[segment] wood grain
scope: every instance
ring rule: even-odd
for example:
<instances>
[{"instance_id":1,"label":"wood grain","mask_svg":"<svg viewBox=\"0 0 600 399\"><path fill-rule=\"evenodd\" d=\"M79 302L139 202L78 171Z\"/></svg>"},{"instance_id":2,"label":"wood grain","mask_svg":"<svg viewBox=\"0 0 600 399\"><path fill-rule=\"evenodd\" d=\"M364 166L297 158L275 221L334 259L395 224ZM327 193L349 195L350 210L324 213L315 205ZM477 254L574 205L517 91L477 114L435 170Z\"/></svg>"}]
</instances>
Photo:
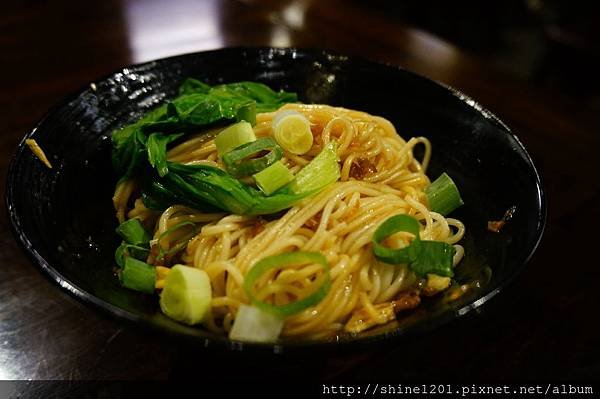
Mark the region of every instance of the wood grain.
<instances>
[{"instance_id":1,"label":"wood grain","mask_svg":"<svg viewBox=\"0 0 600 399\"><path fill-rule=\"evenodd\" d=\"M549 198L549 223L539 250L518 279L480 313L429 334L427 347L420 347L418 337L401 345L315 361L314 357L263 359L262 365L283 379L305 372L316 381L361 381L423 379L433 382L452 378L470 381L593 380L600 376L600 346L597 339L599 262L593 255L597 233L593 227L600 217L600 181L597 177L598 126L592 126L590 117L582 117L576 102L557 93L539 92L490 67L487 63L423 31L405 26L359 1L240 1L224 0L142 1L110 0L90 2L60 1L8 2L0 16L0 115L0 167L3 184L10 156L21 137L63 96L122 66L169 55L234 45L268 45L325 48L396 64L465 91L507 122L528 148L542 174ZM75 301L43 277L14 242L4 211L0 215L0 379L65 379L72 380L193 378L199 374L218 380L233 374L247 380L264 374L239 352L225 355L187 346L112 319Z\"/></svg>"}]
</instances>

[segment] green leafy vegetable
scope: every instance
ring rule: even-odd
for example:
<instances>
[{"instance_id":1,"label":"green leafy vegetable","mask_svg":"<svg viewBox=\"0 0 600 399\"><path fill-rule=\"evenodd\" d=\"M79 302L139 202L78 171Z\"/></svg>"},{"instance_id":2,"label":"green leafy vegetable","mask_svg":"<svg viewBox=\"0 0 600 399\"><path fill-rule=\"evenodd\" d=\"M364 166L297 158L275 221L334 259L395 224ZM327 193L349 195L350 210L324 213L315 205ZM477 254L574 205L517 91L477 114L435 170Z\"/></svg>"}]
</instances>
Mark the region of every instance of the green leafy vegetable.
<instances>
[{"instance_id":1,"label":"green leafy vegetable","mask_svg":"<svg viewBox=\"0 0 600 399\"><path fill-rule=\"evenodd\" d=\"M329 176L315 176L315 181L307 182L305 187L301 187L294 191L291 186L295 181L289 185L282 188L272 195L267 196L259 190L244 184L223 170L207 165L187 165L165 161L169 172L162 177L158 176L146 182L142 196L145 204L153 209L163 209L174 204L184 204L201 210L217 208L236 214L254 215L271 214L291 207L294 203L319 191L339 177L339 168L336 155L334 159L330 154L322 158L320 153L305 167L314 170L323 170L323 168L312 168L311 164L315 162L322 163L321 159L326 158L331 162ZM166 152L160 149L154 154L156 162L162 162L166 157ZM329 145L321 151L329 152L335 151L335 145Z\"/></svg>"},{"instance_id":2,"label":"green leafy vegetable","mask_svg":"<svg viewBox=\"0 0 600 399\"><path fill-rule=\"evenodd\" d=\"M182 84L179 89L179 94L181 95L198 93L202 93L207 94L211 90L211 86L196 79L188 78Z\"/></svg>"},{"instance_id":3,"label":"green leafy vegetable","mask_svg":"<svg viewBox=\"0 0 600 399\"><path fill-rule=\"evenodd\" d=\"M208 93L223 97L230 97L235 96L253 100L257 104L256 109L257 112L268 112L276 110L286 103L298 101L296 93L281 91L277 92L263 84L255 82L241 82L218 85L211 88L195 79L187 79L182 86L183 92L187 94L192 93Z\"/></svg>"},{"instance_id":4,"label":"green leafy vegetable","mask_svg":"<svg viewBox=\"0 0 600 399\"><path fill-rule=\"evenodd\" d=\"M127 178L138 172L140 167L145 160L146 154L145 148L147 137L141 130L143 126L165 117L167 109L167 105L165 104L149 112L136 122L113 132L112 137L113 148L112 155L112 162L116 172L122 175L122 178Z\"/></svg>"},{"instance_id":5,"label":"green leafy vegetable","mask_svg":"<svg viewBox=\"0 0 600 399\"><path fill-rule=\"evenodd\" d=\"M164 196L174 195L169 199L170 203L186 203L203 209L208 204L235 214L250 215L272 214L290 207L299 200L315 193L317 191L312 191L300 193L294 193L284 187L276 193L270 196L266 196L260 191L239 181L224 171L207 165L186 165L169 163L170 173L159 180L160 185L165 188ZM180 200L185 198L184 202Z\"/></svg>"},{"instance_id":6,"label":"green leafy vegetable","mask_svg":"<svg viewBox=\"0 0 600 399\"><path fill-rule=\"evenodd\" d=\"M256 112L263 112L274 111L287 102L296 101L297 97L294 93L276 92L261 83L247 82L224 84L212 87L194 79L187 79L180 88L180 95L169 102L149 112L136 122L115 131L112 136L113 147L112 156L113 166L118 174L124 179L138 176L143 173L148 161L147 143L149 135L154 132L167 133L177 133L193 131L219 123L244 120L254 125ZM164 165L160 165L160 169L164 173Z\"/></svg>"},{"instance_id":7,"label":"green leafy vegetable","mask_svg":"<svg viewBox=\"0 0 600 399\"><path fill-rule=\"evenodd\" d=\"M167 145L171 142L176 140L183 135L181 133L177 134L165 135L158 133L152 133L148 138L147 145L148 161L157 171L161 177L168 173L168 169L166 160L166 156L163 156L166 152Z\"/></svg>"}]
</instances>

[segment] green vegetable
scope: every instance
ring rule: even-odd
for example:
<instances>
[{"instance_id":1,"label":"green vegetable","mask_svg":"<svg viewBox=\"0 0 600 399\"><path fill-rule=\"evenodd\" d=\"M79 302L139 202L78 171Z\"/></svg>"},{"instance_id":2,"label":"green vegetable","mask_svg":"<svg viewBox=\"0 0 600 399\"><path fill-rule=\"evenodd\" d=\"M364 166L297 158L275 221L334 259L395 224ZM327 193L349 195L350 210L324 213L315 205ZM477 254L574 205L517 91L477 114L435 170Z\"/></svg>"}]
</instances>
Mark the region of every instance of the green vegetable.
<instances>
[{"instance_id":1,"label":"green vegetable","mask_svg":"<svg viewBox=\"0 0 600 399\"><path fill-rule=\"evenodd\" d=\"M389 218L382 223L376 230L372 237L373 251L375 255L378 259L391 264L409 263L416 260L421 250L421 241L419 235L419 222L414 218L410 216L401 214ZM381 245L384 239L398 232L407 232L413 234L414 238L408 246L400 249L394 249Z\"/></svg>"},{"instance_id":2,"label":"green vegetable","mask_svg":"<svg viewBox=\"0 0 600 399\"><path fill-rule=\"evenodd\" d=\"M410 266L411 270L421 277L431 273L440 276L449 277L453 277L453 257L456 251L453 246L443 242L435 241L429 241L425 240L421 242L421 251L418 257Z\"/></svg>"},{"instance_id":3,"label":"green vegetable","mask_svg":"<svg viewBox=\"0 0 600 399\"><path fill-rule=\"evenodd\" d=\"M253 175L253 177L257 185L264 194L268 196L294 179L294 176L291 172L281 161L277 161L272 165Z\"/></svg>"},{"instance_id":4,"label":"green vegetable","mask_svg":"<svg viewBox=\"0 0 600 399\"><path fill-rule=\"evenodd\" d=\"M155 288L156 276L155 268L154 267L132 257L125 257L124 266L120 273L121 284L125 287L134 290L146 293L154 293Z\"/></svg>"},{"instance_id":5,"label":"green vegetable","mask_svg":"<svg viewBox=\"0 0 600 399\"><path fill-rule=\"evenodd\" d=\"M157 177L145 183L142 195L145 205L153 209L162 210L173 204L184 204L201 210L220 209L236 214L255 215L271 214L289 208L301 199L315 194L340 176L339 167L335 153L336 143L330 143L308 164L299 173L306 169L304 183L300 186L296 186L297 176L295 180L272 195L266 196L260 191L241 182L222 170L208 165L185 165L177 163L167 162L169 173L163 177ZM166 158L166 153L157 154L157 159L161 157Z\"/></svg>"},{"instance_id":6,"label":"green vegetable","mask_svg":"<svg viewBox=\"0 0 600 399\"><path fill-rule=\"evenodd\" d=\"M116 232L124 239L126 243L137 246L147 245L151 238L150 234L145 230L141 223L139 219L134 218L126 221L122 223L117 227Z\"/></svg>"},{"instance_id":7,"label":"green vegetable","mask_svg":"<svg viewBox=\"0 0 600 399\"><path fill-rule=\"evenodd\" d=\"M427 187L425 191L428 199L430 210L441 214L445 216L460 206L464 204L457 187L451 178L446 173L442 173L431 185Z\"/></svg>"},{"instance_id":8,"label":"green vegetable","mask_svg":"<svg viewBox=\"0 0 600 399\"><path fill-rule=\"evenodd\" d=\"M314 190L320 187L324 187L336 181L340 178L340 174L339 159L337 155L337 142L333 141L325 146L322 151L297 173L294 181L291 185L292 191L296 193L301 193Z\"/></svg>"},{"instance_id":9,"label":"green vegetable","mask_svg":"<svg viewBox=\"0 0 600 399\"><path fill-rule=\"evenodd\" d=\"M117 248L115 252L115 261L120 268L124 267L125 261L125 257L130 255L126 252L127 245L129 245L125 242L122 242Z\"/></svg>"},{"instance_id":10,"label":"green vegetable","mask_svg":"<svg viewBox=\"0 0 600 399\"><path fill-rule=\"evenodd\" d=\"M147 147L148 137L152 132L169 133L190 132L219 123L244 120L254 124L256 112L274 111L289 101L298 101L295 93L276 92L264 85L258 83L246 82L219 85L212 87L193 79L187 79L180 88L180 95L169 102L149 112L139 120L113 132L112 139L113 145L112 158L113 166L122 179L142 176L148 163L148 152ZM164 165L159 165L160 172L165 174Z\"/></svg>"},{"instance_id":11,"label":"green vegetable","mask_svg":"<svg viewBox=\"0 0 600 399\"><path fill-rule=\"evenodd\" d=\"M212 298L212 291L209 276L205 271L195 268L182 265L174 265L167 275L163 289L160 295L160 306L163 313L173 319L189 325L201 323L209 311Z\"/></svg>"},{"instance_id":12,"label":"green vegetable","mask_svg":"<svg viewBox=\"0 0 600 399\"><path fill-rule=\"evenodd\" d=\"M291 110L285 110L283 111L278 111L273 119L272 124L274 136L280 146L293 154L300 155L304 154L310 150L313 144L313 137L309 120L299 112Z\"/></svg>"},{"instance_id":13,"label":"green vegetable","mask_svg":"<svg viewBox=\"0 0 600 399\"><path fill-rule=\"evenodd\" d=\"M283 191L275 196L267 197L255 189L245 186L228 174L216 168L189 166L168 162L166 156L168 145L182 136L206 127L238 121L246 121L254 125L256 112L274 111L286 103L297 100L295 93L277 92L260 83L244 82L211 86L193 79L188 79L181 86L177 97L151 111L135 122L114 131L112 135L112 164L120 179L135 179L142 188L142 200L149 209L163 210L174 204L183 204L202 210L224 209L234 213L263 214L276 212L290 207L295 202L311 193L296 194ZM150 235L144 230L138 220L133 219L122 224L117 231L124 241L115 252L115 261L123 268L124 284L137 286L139 281L135 278L137 271L145 269L137 261L148 256ZM180 249L176 245L172 250Z\"/></svg>"},{"instance_id":14,"label":"green vegetable","mask_svg":"<svg viewBox=\"0 0 600 399\"><path fill-rule=\"evenodd\" d=\"M182 84L179 89L179 94L181 95L197 93L202 93L207 94L211 90L211 86L198 80L190 78L187 78Z\"/></svg>"},{"instance_id":15,"label":"green vegetable","mask_svg":"<svg viewBox=\"0 0 600 399\"><path fill-rule=\"evenodd\" d=\"M249 119L251 123L255 118L256 106L255 102L250 99L234 96L216 96L210 92L207 94L197 93L195 94L183 95L171 101L167 106L167 119L150 125L148 129L157 130L188 129L208 125L221 120L234 120L239 121Z\"/></svg>"},{"instance_id":16,"label":"green vegetable","mask_svg":"<svg viewBox=\"0 0 600 399\"><path fill-rule=\"evenodd\" d=\"M182 133L177 134L165 135L158 133L153 133L148 137L147 144L148 162L154 167L155 167L161 177L168 173L168 169L166 161L166 158L161 155L166 152L167 145L182 136Z\"/></svg>"},{"instance_id":17,"label":"green vegetable","mask_svg":"<svg viewBox=\"0 0 600 399\"><path fill-rule=\"evenodd\" d=\"M249 271L246 275L244 281L244 288L253 305L264 311L283 317L298 313L303 310L319 303L327 294L331 287L330 269L326 259L322 254L314 252L305 252L299 251L297 252L285 253L264 258L256 263ZM312 294L285 305L274 305L256 299L253 293L254 284L264 273L271 269L302 264L317 263L321 265L325 274L325 279L321 284Z\"/></svg>"},{"instance_id":18,"label":"green vegetable","mask_svg":"<svg viewBox=\"0 0 600 399\"><path fill-rule=\"evenodd\" d=\"M183 249L187 245L188 241L196 235L198 230L197 225L190 221L185 221L180 223L179 223L163 232L158 238L157 243L159 248L159 252L156 259L161 262L165 260L165 257L170 255L175 254ZM166 236L186 226L191 227L190 232L179 239L180 242L165 252L161 245L161 240Z\"/></svg>"},{"instance_id":19,"label":"green vegetable","mask_svg":"<svg viewBox=\"0 0 600 399\"><path fill-rule=\"evenodd\" d=\"M284 320L282 317L266 312L256 307L243 304L239 307L231 330L228 337L233 340L251 342L273 342L277 340L283 328Z\"/></svg>"},{"instance_id":20,"label":"green vegetable","mask_svg":"<svg viewBox=\"0 0 600 399\"><path fill-rule=\"evenodd\" d=\"M222 158L228 172L237 177L247 176L258 172L271 165L283 157L283 152L277 143L271 137L265 137L238 147L224 154ZM260 157L255 157L265 151L268 152Z\"/></svg>"},{"instance_id":21,"label":"green vegetable","mask_svg":"<svg viewBox=\"0 0 600 399\"><path fill-rule=\"evenodd\" d=\"M183 203L199 209L207 208L207 204L234 214L247 215L254 215L271 214L288 208L301 199L316 193L318 189L308 192L294 193L285 186L272 196L266 196L260 191L250 186L246 185L220 169L206 165L185 165L173 163L169 163L170 173L158 181L160 188L165 190L160 192L162 200L170 204Z\"/></svg>"},{"instance_id":22,"label":"green vegetable","mask_svg":"<svg viewBox=\"0 0 600 399\"><path fill-rule=\"evenodd\" d=\"M151 111L136 122L113 132L112 137L113 148L112 155L112 160L113 166L117 173L121 174L123 179L130 177L135 174L138 173L146 158L146 145L147 137L141 130L143 126L156 121L166 116L167 105L165 104L156 109Z\"/></svg>"},{"instance_id":23,"label":"green vegetable","mask_svg":"<svg viewBox=\"0 0 600 399\"><path fill-rule=\"evenodd\" d=\"M228 127L219 133L215 138L215 143L219 156L222 156L226 153L244 144L256 141L256 137L250 123L242 121Z\"/></svg>"},{"instance_id":24,"label":"green vegetable","mask_svg":"<svg viewBox=\"0 0 600 399\"><path fill-rule=\"evenodd\" d=\"M115 260L118 266L122 268L125 264L125 258L130 256L136 258L134 259L143 260L148 257L150 250L146 247L138 246L129 244L123 241L120 245L115 252Z\"/></svg>"},{"instance_id":25,"label":"green vegetable","mask_svg":"<svg viewBox=\"0 0 600 399\"><path fill-rule=\"evenodd\" d=\"M277 92L263 84L255 82L240 82L217 85L212 87L204 83L192 78L187 78L180 87L179 94L192 94L199 93L208 94L210 93L223 96L237 96L252 100L257 102L257 112L268 112L276 110L286 103L298 101L295 93L281 91Z\"/></svg>"},{"instance_id":26,"label":"green vegetable","mask_svg":"<svg viewBox=\"0 0 600 399\"><path fill-rule=\"evenodd\" d=\"M282 91L277 92L263 84L255 82L238 82L214 86L210 92L211 94L229 96L236 95L241 97L250 99L256 102L256 113L269 112L276 110L285 104L291 102L297 102L297 95L294 93Z\"/></svg>"},{"instance_id":27,"label":"green vegetable","mask_svg":"<svg viewBox=\"0 0 600 399\"><path fill-rule=\"evenodd\" d=\"M384 262L392 264L407 264L414 273L420 277L424 277L429 273L441 276L452 277L453 273L452 267L455 250L453 246L443 242L424 240L420 240L419 235L419 222L413 217L406 215L396 215L385 220L376 230L372 239L373 250L376 258ZM394 249L386 247L381 244L383 240L393 234L401 231L413 234L415 237L409 245L400 249Z\"/></svg>"}]
</instances>

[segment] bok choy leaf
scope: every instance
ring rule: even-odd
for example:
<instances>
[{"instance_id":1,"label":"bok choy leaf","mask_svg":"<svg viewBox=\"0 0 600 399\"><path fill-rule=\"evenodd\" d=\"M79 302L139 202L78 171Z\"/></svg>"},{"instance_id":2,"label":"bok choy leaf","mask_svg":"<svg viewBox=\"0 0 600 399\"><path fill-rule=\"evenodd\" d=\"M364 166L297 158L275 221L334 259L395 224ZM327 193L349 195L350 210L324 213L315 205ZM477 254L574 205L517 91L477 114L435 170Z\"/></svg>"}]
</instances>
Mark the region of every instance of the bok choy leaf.
<instances>
[{"instance_id":1,"label":"bok choy leaf","mask_svg":"<svg viewBox=\"0 0 600 399\"><path fill-rule=\"evenodd\" d=\"M219 123L230 121L239 121L244 120L254 124L256 112L266 112L276 110L287 102L298 100L296 94L282 91L276 92L263 84L252 82L245 82L225 84L212 87L195 79L188 79L181 85L179 96L165 104L148 113L139 120L113 132L112 139L113 146L112 157L113 166L121 178L129 178L139 174L146 161L146 147L149 135L154 132L169 133L176 133L187 132ZM163 173L165 165L161 165Z\"/></svg>"}]
</instances>

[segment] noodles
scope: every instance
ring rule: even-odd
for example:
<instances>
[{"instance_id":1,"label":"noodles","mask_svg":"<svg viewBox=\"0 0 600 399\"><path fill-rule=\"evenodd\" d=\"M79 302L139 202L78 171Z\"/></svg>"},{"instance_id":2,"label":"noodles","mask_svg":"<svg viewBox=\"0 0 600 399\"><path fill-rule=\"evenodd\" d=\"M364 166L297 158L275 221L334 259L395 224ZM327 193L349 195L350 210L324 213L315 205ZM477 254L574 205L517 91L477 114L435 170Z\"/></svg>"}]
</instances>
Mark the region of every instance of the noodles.
<instances>
[{"instance_id":1,"label":"noodles","mask_svg":"<svg viewBox=\"0 0 600 399\"><path fill-rule=\"evenodd\" d=\"M171 206L161 214L146 208L140 198L135 198L136 184L131 180L120 182L113 198L119 220L138 218L153 231L152 249L148 262L158 264L157 248L167 251L183 242L185 249L172 260L204 270L210 278L212 289L211 312L204 326L217 333L225 333L230 330L240 304L250 303L243 286L244 277L252 266L267 256L295 251L309 251L323 254L330 266L331 288L325 298L315 305L286 318L282 336L320 338L342 333L345 325L352 316L360 311L377 324L389 321L389 311L403 294L412 295L409 308L418 304L413 295L419 284L418 277L404 265L388 265L377 260L372 253L371 240L375 230L385 219L398 214L407 214L417 219L421 225L420 239L440 241L453 245L456 250L453 260L454 266L463 258L464 250L458 243L465 233L465 226L458 220L445 217L428 209L425 188L431 183L425 173L431 157L431 144L424 136L403 140L388 120L362 112L322 105L286 104L282 109L298 111L310 120L314 142L312 147L304 156L285 152L282 162L295 174L322 150L332 140L337 141L341 178L314 196L301 201L291 208L272 217L245 216L222 213L205 213L180 205ZM258 296L275 304L284 304L311 293L321 272L321 268L309 264L266 273L258 282ZM223 167L218 157L213 138L218 131L213 130L192 137L167 152L169 160L187 164L200 163ZM271 122L275 113L260 113L253 131L258 138L272 135ZM171 230L183 222L190 222L198 227L198 233L188 238L185 231ZM389 246L396 246L407 241L406 235L396 234L387 240ZM424 159L418 161L412 153L416 146L423 146ZM386 317L380 309L389 304Z\"/></svg>"}]
</instances>

